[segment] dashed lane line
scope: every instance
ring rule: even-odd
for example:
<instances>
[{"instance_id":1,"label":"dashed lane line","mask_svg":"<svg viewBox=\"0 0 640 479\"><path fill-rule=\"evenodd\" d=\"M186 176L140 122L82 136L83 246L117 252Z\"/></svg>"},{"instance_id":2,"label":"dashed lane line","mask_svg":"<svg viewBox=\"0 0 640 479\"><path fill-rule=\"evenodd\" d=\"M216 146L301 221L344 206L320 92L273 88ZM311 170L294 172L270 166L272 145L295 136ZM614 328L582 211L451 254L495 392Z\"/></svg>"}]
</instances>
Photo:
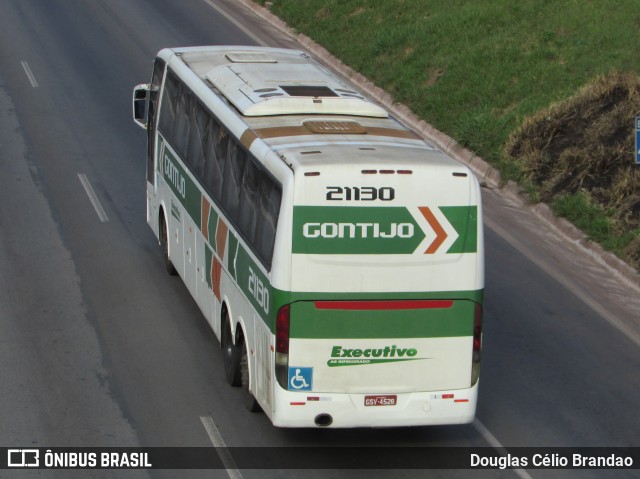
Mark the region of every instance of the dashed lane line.
<instances>
[{"instance_id":1,"label":"dashed lane line","mask_svg":"<svg viewBox=\"0 0 640 479\"><path fill-rule=\"evenodd\" d=\"M243 477L236 465L219 431L211 417L207 416L201 416L200 419L212 443L215 447L220 458L230 479L243 479Z\"/></svg>"}]
</instances>

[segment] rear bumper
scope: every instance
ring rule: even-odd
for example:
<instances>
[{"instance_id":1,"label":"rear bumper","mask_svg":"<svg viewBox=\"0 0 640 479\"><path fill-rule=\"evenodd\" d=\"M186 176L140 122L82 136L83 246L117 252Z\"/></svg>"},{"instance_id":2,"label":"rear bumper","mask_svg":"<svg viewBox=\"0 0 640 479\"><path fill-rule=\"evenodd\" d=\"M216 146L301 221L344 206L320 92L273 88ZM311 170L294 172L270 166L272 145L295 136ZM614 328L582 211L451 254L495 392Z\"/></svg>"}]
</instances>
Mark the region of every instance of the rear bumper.
<instances>
[{"instance_id":1,"label":"rear bumper","mask_svg":"<svg viewBox=\"0 0 640 479\"><path fill-rule=\"evenodd\" d=\"M363 427L386 427L432 425L463 424L472 422L475 416L478 387L478 383L470 389L432 392L420 392L397 394L397 403L392 406L365 406L365 394L337 394L290 392L277 387L274 393L276 407L271 418L275 427L325 427L340 428ZM330 425L320 426L316 425L316 419L320 414L326 425L328 415L330 419Z\"/></svg>"}]
</instances>

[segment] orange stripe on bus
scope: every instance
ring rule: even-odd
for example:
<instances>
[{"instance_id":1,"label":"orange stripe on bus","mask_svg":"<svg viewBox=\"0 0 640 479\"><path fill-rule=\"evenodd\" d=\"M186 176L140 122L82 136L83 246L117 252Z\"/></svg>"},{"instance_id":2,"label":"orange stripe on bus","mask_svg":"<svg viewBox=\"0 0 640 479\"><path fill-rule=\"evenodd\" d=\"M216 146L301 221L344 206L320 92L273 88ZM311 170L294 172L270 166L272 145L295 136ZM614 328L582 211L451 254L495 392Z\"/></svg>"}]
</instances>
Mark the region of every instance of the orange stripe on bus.
<instances>
[{"instance_id":1,"label":"orange stripe on bus","mask_svg":"<svg viewBox=\"0 0 640 479\"><path fill-rule=\"evenodd\" d=\"M446 232L428 207L419 207L420 211L436 234L436 238L434 240L429 246L425 252L425 254L431 254L435 253L442 244L447 238L448 236Z\"/></svg>"},{"instance_id":2,"label":"orange stripe on bus","mask_svg":"<svg viewBox=\"0 0 640 479\"><path fill-rule=\"evenodd\" d=\"M222 266L217 257L214 256L213 258L211 270L212 287L215 296L218 301L221 302L221 291L220 287L221 279Z\"/></svg>"},{"instance_id":3,"label":"orange stripe on bus","mask_svg":"<svg viewBox=\"0 0 640 479\"><path fill-rule=\"evenodd\" d=\"M227 226L221 218L219 218L216 233L216 250L218 255L223 262L224 260L224 254L225 252L228 228Z\"/></svg>"}]
</instances>

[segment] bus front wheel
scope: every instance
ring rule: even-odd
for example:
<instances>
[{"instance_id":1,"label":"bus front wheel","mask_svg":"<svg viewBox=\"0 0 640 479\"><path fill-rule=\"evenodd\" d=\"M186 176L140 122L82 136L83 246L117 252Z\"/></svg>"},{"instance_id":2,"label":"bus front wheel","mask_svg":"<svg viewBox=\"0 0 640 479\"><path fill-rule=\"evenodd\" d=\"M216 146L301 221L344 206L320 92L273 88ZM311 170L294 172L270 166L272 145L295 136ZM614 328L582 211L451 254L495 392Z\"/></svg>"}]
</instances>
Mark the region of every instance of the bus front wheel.
<instances>
[{"instance_id":1,"label":"bus front wheel","mask_svg":"<svg viewBox=\"0 0 640 479\"><path fill-rule=\"evenodd\" d=\"M178 274L172 262L169 257L168 244L168 229L166 223L164 219L164 215L161 215L159 230L160 242L162 249L164 262L166 271L171 275L174 276Z\"/></svg>"}]
</instances>

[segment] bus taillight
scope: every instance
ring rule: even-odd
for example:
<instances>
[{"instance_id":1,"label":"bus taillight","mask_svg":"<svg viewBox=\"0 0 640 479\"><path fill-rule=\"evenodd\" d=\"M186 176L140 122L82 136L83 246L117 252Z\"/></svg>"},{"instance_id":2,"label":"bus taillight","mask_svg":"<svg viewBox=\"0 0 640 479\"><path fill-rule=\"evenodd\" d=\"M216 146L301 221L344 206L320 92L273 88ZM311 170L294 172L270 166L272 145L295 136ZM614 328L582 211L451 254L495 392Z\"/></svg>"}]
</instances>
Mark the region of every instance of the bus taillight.
<instances>
[{"instance_id":1,"label":"bus taillight","mask_svg":"<svg viewBox=\"0 0 640 479\"><path fill-rule=\"evenodd\" d=\"M275 339L276 343L275 352L275 359L276 377L279 384L285 389L287 389L288 375L288 361L289 345L290 323L290 305L285 305L279 309L276 318L276 330Z\"/></svg>"},{"instance_id":2,"label":"bus taillight","mask_svg":"<svg viewBox=\"0 0 640 479\"><path fill-rule=\"evenodd\" d=\"M472 356L472 370L471 387L477 383L479 376L479 371L481 355L482 337L482 326L483 312L482 305L476 302L474 313L473 347Z\"/></svg>"}]
</instances>

